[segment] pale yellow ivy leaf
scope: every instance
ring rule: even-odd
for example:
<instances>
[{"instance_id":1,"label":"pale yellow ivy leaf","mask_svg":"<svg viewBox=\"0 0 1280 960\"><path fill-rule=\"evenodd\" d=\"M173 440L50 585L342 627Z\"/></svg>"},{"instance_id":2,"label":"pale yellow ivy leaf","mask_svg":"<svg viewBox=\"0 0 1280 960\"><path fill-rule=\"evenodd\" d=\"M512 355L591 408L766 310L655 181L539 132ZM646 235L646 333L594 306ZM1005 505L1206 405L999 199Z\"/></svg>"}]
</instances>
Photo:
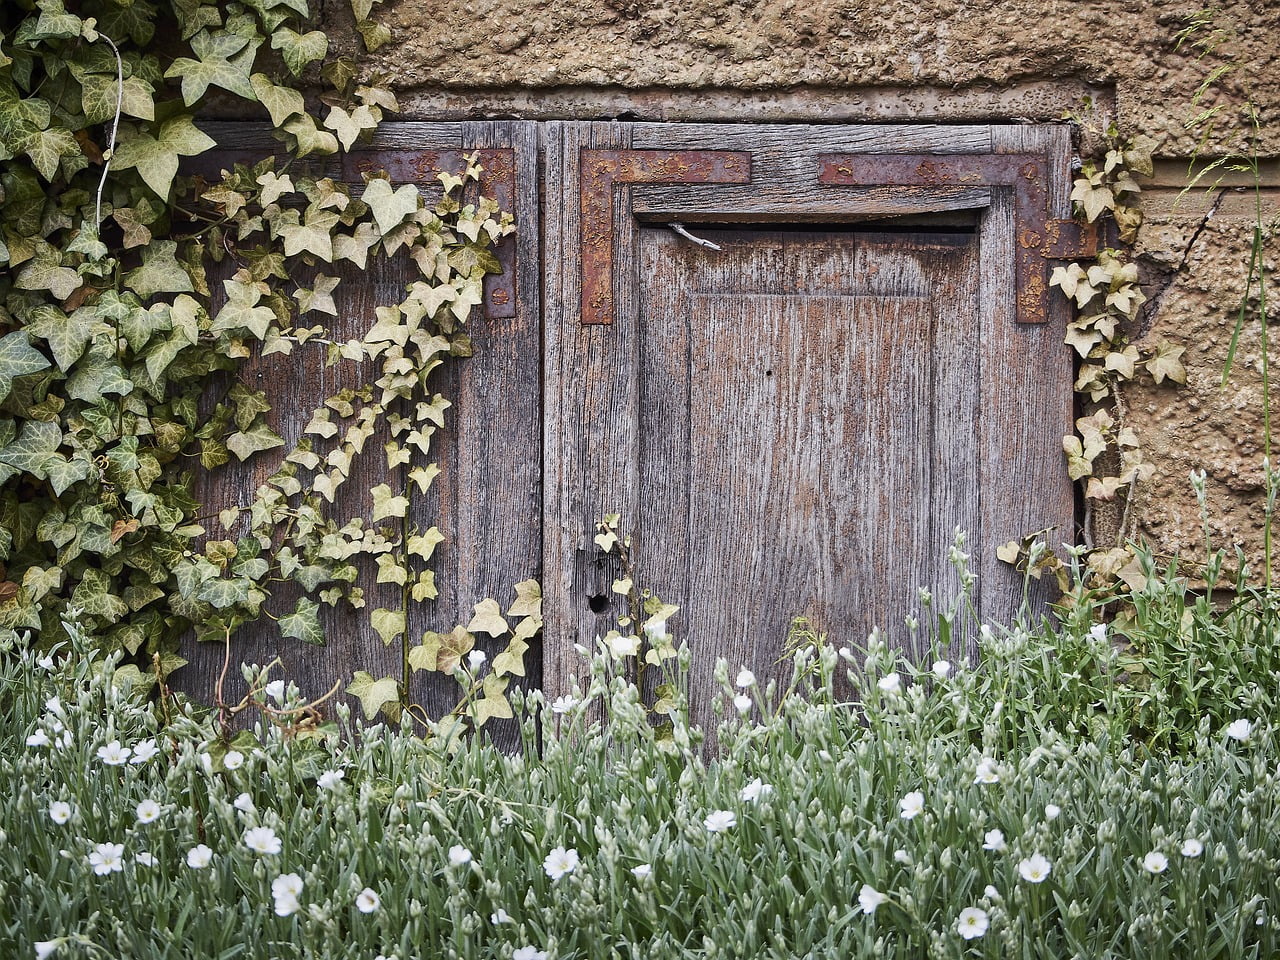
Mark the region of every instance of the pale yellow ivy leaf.
<instances>
[{"instance_id":1,"label":"pale yellow ivy leaf","mask_svg":"<svg viewBox=\"0 0 1280 960\"><path fill-rule=\"evenodd\" d=\"M373 501L373 509L372 518L374 522L391 517L402 518L407 514L408 506L408 498L395 494L388 484L379 484L370 491Z\"/></svg>"},{"instance_id":2,"label":"pale yellow ivy leaf","mask_svg":"<svg viewBox=\"0 0 1280 960\"><path fill-rule=\"evenodd\" d=\"M540 617L542 610L542 596L539 581L532 579L516 583L515 588L517 599L507 611L507 615L513 617Z\"/></svg>"},{"instance_id":3,"label":"pale yellow ivy leaf","mask_svg":"<svg viewBox=\"0 0 1280 960\"><path fill-rule=\"evenodd\" d=\"M474 614L466 629L473 633L481 632L494 636L499 636L509 631L509 625L502 615L501 610L496 601L490 598L486 598L475 605Z\"/></svg>"},{"instance_id":4,"label":"pale yellow ivy leaf","mask_svg":"<svg viewBox=\"0 0 1280 960\"><path fill-rule=\"evenodd\" d=\"M504 693L508 682L506 678L490 673L483 681L483 696L474 702L467 712L472 716L477 729L492 718L511 718L513 714L512 708Z\"/></svg>"},{"instance_id":5,"label":"pale yellow ivy leaf","mask_svg":"<svg viewBox=\"0 0 1280 960\"><path fill-rule=\"evenodd\" d=\"M409 575L407 570L398 563L394 554L385 553L377 557L376 561L378 570L376 579L376 583L394 583L402 586L407 583Z\"/></svg>"},{"instance_id":6,"label":"pale yellow ivy leaf","mask_svg":"<svg viewBox=\"0 0 1280 960\"><path fill-rule=\"evenodd\" d=\"M530 648L523 638L516 636L510 641L506 649L494 657L493 664L493 671L495 675L513 674L520 676L527 676L522 655Z\"/></svg>"},{"instance_id":7,"label":"pale yellow ivy leaf","mask_svg":"<svg viewBox=\"0 0 1280 960\"><path fill-rule=\"evenodd\" d=\"M376 680L366 671L355 671L352 682L346 689L347 693L359 699L366 720L372 720L381 709L394 721L399 715L399 685L394 678L386 677Z\"/></svg>"},{"instance_id":8,"label":"pale yellow ivy leaf","mask_svg":"<svg viewBox=\"0 0 1280 960\"><path fill-rule=\"evenodd\" d=\"M324 497L329 503L333 503L336 491L343 478L335 470L332 474L318 474L312 482L312 488L314 492Z\"/></svg>"},{"instance_id":9,"label":"pale yellow ivy leaf","mask_svg":"<svg viewBox=\"0 0 1280 960\"><path fill-rule=\"evenodd\" d=\"M513 632L513 637L520 640L528 640L537 634L542 628L543 622L540 616L535 616L531 615L523 618L517 624Z\"/></svg>"},{"instance_id":10,"label":"pale yellow ivy leaf","mask_svg":"<svg viewBox=\"0 0 1280 960\"><path fill-rule=\"evenodd\" d=\"M407 552L424 560L429 560L438 544L444 541L445 537L437 527L433 526L424 533L420 535L415 534L408 537L406 544Z\"/></svg>"},{"instance_id":11,"label":"pale yellow ivy leaf","mask_svg":"<svg viewBox=\"0 0 1280 960\"><path fill-rule=\"evenodd\" d=\"M398 466L409 463L411 456L411 452L394 441L388 441L384 446L388 470L395 470Z\"/></svg>"},{"instance_id":12,"label":"pale yellow ivy leaf","mask_svg":"<svg viewBox=\"0 0 1280 960\"><path fill-rule=\"evenodd\" d=\"M633 585L631 579L621 579L613 581L611 589L615 593L626 596L631 591Z\"/></svg>"},{"instance_id":13,"label":"pale yellow ivy leaf","mask_svg":"<svg viewBox=\"0 0 1280 960\"><path fill-rule=\"evenodd\" d=\"M1011 540L997 547L996 552L997 559L1007 564L1016 564L1021 554L1021 546L1019 542L1015 540Z\"/></svg>"},{"instance_id":14,"label":"pale yellow ivy leaf","mask_svg":"<svg viewBox=\"0 0 1280 960\"><path fill-rule=\"evenodd\" d=\"M405 614L403 610L393 610L382 608L373 610L370 616L370 624L378 634L384 644L389 646L395 638L404 633L405 629Z\"/></svg>"},{"instance_id":15,"label":"pale yellow ivy leaf","mask_svg":"<svg viewBox=\"0 0 1280 960\"><path fill-rule=\"evenodd\" d=\"M1120 477L1112 477L1099 478L1095 477L1089 479L1086 489L1085 496L1090 499L1104 501L1109 501L1114 499L1118 490L1123 485Z\"/></svg>"},{"instance_id":16,"label":"pale yellow ivy leaf","mask_svg":"<svg viewBox=\"0 0 1280 960\"><path fill-rule=\"evenodd\" d=\"M1160 341L1151 356L1146 360L1145 367L1158 385L1166 378L1181 385L1186 383L1186 371L1180 359L1186 349L1179 346L1174 346L1166 341Z\"/></svg>"},{"instance_id":17,"label":"pale yellow ivy leaf","mask_svg":"<svg viewBox=\"0 0 1280 960\"><path fill-rule=\"evenodd\" d=\"M419 488L420 492L426 493L435 477L441 472L437 464L432 463L425 466L418 466L411 469L408 476Z\"/></svg>"},{"instance_id":18,"label":"pale yellow ivy leaf","mask_svg":"<svg viewBox=\"0 0 1280 960\"><path fill-rule=\"evenodd\" d=\"M427 570L420 573L417 581L411 589L411 597L416 602L421 602L438 598L438 593L435 583L435 571Z\"/></svg>"}]
</instances>

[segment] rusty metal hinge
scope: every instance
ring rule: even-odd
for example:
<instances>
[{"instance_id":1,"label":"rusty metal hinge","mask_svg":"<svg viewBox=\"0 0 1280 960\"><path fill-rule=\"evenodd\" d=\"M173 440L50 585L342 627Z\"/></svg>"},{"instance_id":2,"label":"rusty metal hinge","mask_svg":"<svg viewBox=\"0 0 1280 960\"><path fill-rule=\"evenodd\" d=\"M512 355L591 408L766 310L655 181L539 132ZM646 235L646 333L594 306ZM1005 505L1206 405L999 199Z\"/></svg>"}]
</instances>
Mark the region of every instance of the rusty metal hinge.
<instances>
[{"instance_id":1,"label":"rusty metal hinge","mask_svg":"<svg viewBox=\"0 0 1280 960\"><path fill-rule=\"evenodd\" d=\"M1097 227L1051 216L1048 192L1048 159L1036 154L948 155L906 154L820 154L819 159L819 183L824 186L970 187L995 186L1014 188L1016 317L1017 323L1042 324L1048 319L1046 260L1096 256L1098 244Z\"/></svg>"},{"instance_id":2,"label":"rusty metal hinge","mask_svg":"<svg viewBox=\"0 0 1280 960\"><path fill-rule=\"evenodd\" d=\"M581 191L580 254L581 270L581 324L586 325L612 324L616 315L613 287L613 254L614 242L613 195L615 186L633 184L746 184L751 180L751 154L738 151L625 149L585 149L580 150Z\"/></svg>"}]
</instances>

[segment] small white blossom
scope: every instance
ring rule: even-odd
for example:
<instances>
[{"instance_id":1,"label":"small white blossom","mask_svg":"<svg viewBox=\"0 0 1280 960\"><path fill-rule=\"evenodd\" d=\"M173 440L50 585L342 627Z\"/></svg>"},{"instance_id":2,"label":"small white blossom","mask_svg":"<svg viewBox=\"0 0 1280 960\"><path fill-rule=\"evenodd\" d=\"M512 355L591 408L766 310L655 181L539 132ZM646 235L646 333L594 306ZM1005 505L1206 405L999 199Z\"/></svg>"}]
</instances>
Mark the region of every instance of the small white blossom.
<instances>
[{"instance_id":1,"label":"small white blossom","mask_svg":"<svg viewBox=\"0 0 1280 960\"><path fill-rule=\"evenodd\" d=\"M155 739L149 739L141 741L135 746L129 762L134 765L140 765L145 763L154 757L159 753L159 748Z\"/></svg>"},{"instance_id":2,"label":"small white blossom","mask_svg":"<svg viewBox=\"0 0 1280 960\"><path fill-rule=\"evenodd\" d=\"M60 699L57 695L47 699L44 704L45 710L49 712L65 719L66 715Z\"/></svg>"},{"instance_id":3,"label":"small white blossom","mask_svg":"<svg viewBox=\"0 0 1280 960\"><path fill-rule=\"evenodd\" d=\"M612 633L606 640L607 645L613 657L617 659L637 655L640 648L640 640L638 636L632 635L624 636Z\"/></svg>"},{"instance_id":4,"label":"small white blossom","mask_svg":"<svg viewBox=\"0 0 1280 960\"><path fill-rule=\"evenodd\" d=\"M551 704L551 708L553 713L562 715L568 713L581 702L575 697L566 694L555 699Z\"/></svg>"},{"instance_id":5,"label":"small white blossom","mask_svg":"<svg viewBox=\"0 0 1280 960\"><path fill-rule=\"evenodd\" d=\"M544 951L540 951L532 946L524 946L515 950L512 955L512 960L547 960L547 953Z\"/></svg>"},{"instance_id":6,"label":"small white blossom","mask_svg":"<svg viewBox=\"0 0 1280 960\"><path fill-rule=\"evenodd\" d=\"M61 825L65 824L71 819L74 809L70 803L61 800L51 802L49 806L48 811L51 820L55 823Z\"/></svg>"},{"instance_id":7,"label":"small white blossom","mask_svg":"<svg viewBox=\"0 0 1280 960\"><path fill-rule=\"evenodd\" d=\"M833 760L831 753L825 749L820 749L816 754L818 758L825 763L829 763Z\"/></svg>"},{"instance_id":8,"label":"small white blossom","mask_svg":"<svg viewBox=\"0 0 1280 960\"><path fill-rule=\"evenodd\" d=\"M768 796L773 790L772 786L762 782L760 778L756 778L744 786L740 792L740 799L745 802L756 802L759 798Z\"/></svg>"},{"instance_id":9,"label":"small white blossom","mask_svg":"<svg viewBox=\"0 0 1280 960\"><path fill-rule=\"evenodd\" d=\"M1107 627L1105 623L1093 624L1089 631L1089 636L1097 643L1101 644L1106 642L1107 636Z\"/></svg>"},{"instance_id":10,"label":"small white blossom","mask_svg":"<svg viewBox=\"0 0 1280 960\"><path fill-rule=\"evenodd\" d=\"M572 848L566 849L562 846L552 849L544 860L543 867L548 877L555 881L559 880L565 875L574 871L580 862L577 850Z\"/></svg>"},{"instance_id":11,"label":"small white blossom","mask_svg":"<svg viewBox=\"0 0 1280 960\"><path fill-rule=\"evenodd\" d=\"M1181 849L1181 854L1185 857L1193 858L1198 857L1203 853L1203 844L1198 838L1187 838L1184 842Z\"/></svg>"},{"instance_id":12,"label":"small white blossom","mask_svg":"<svg viewBox=\"0 0 1280 960\"><path fill-rule=\"evenodd\" d=\"M187 865L193 869L203 869L208 867L211 863L213 859L213 850L204 844L200 844L188 851L186 858Z\"/></svg>"},{"instance_id":13,"label":"small white blossom","mask_svg":"<svg viewBox=\"0 0 1280 960\"><path fill-rule=\"evenodd\" d=\"M283 703L286 691L286 685L284 679L276 679L266 684L264 691L267 696L279 703Z\"/></svg>"},{"instance_id":14,"label":"small white blossom","mask_svg":"<svg viewBox=\"0 0 1280 960\"><path fill-rule=\"evenodd\" d=\"M73 743L73 738L70 730L64 730L60 736L56 739L56 745L62 749L69 749Z\"/></svg>"},{"instance_id":15,"label":"small white blossom","mask_svg":"<svg viewBox=\"0 0 1280 960\"><path fill-rule=\"evenodd\" d=\"M900 678L898 672L892 672L877 680L877 687L883 692L891 694L898 693L901 688Z\"/></svg>"},{"instance_id":16,"label":"small white blossom","mask_svg":"<svg viewBox=\"0 0 1280 960\"><path fill-rule=\"evenodd\" d=\"M88 860L96 875L103 876L123 870L123 844L98 843L88 856Z\"/></svg>"},{"instance_id":17,"label":"small white blossom","mask_svg":"<svg viewBox=\"0 0 1280 960\"><path fill-rule=\"evenodd\" d=\"M977 907L970 907L961 911L957 923L957 930L963 939L971 940L981 936L987 931L989 923L987 912Z\"/></svg>"},{"instance_id":18,"label":"small white blossom","mask_svg":"<svg viewBox=\"0 0 1280 960\"><path fill-rule=\"evenodd\" d=\"M381 903L379 895L369 887L365 887L357 896L355 903L358 910L365 914L372 914L380 909Z\"/></svg>"},{"instance_id":19,"label":"small white blossom","mask_svg":"<svg viewBox=\"0 0 1280 960\"><path fill-rule=\"evenodd\" d=\"M1035 853L1031 857L1023 859L1018 865L1019 874L1026 882L1037 883L1043 882L1049 875L1051 871L1051 862L1039 853Z\"/></svg>"},{"instance_id":20,"label":"small white blossom","mask_svg":"<svg viewBox=\"0 0 1280 960\"><path fill-rule=\"evenodd\" d=\"M38 941L34 943L34 947L37 960L49 960L56 952L63 940L49 940L47 941Z\"/></svg>"},{"instance_id":21,"label":"small white blossom","mask_svg":"<svg viewBox=\"0 0 1280 960\"><path fill-rule=\"evenodd\" d=\"M272 882L272 895L278 897L290 894L296 897L300 895L305 883L297 873L289 873L276 876Z\"/></svg>"},{"instance_id":22,"label":"small white blossom","mask_svg":"<svg viewBox=\"0 0 1280 960\"><path fill-rule=\"evenodd\" d=\"M997 852L1001 852L1005 850L1007 846L1003 832L998 829L992 829L985 833L984 838L983 849Z\"/></svg>"},{"instance_id":23,"label":"small white blossom","mask_svg":"<svg viewBox=\"0 0 1280 960\"><path fill-rule=\"evenodd\" d=\"M631 868L632 875L642 879L648 877L652 874L652 867L649 863L644 863Z\"/></svg>"},{"instance_id":24,"label":"small white blossom","mask_svg":"<svg viewBox=\"0 0 1280 960\"><path fill-rule=\"evenodd\" d=\"M1045 806L1044 811L1046 819L1051 821L1057 819L1061 813L1060 807L1052 803Z\"/></svg>"},{"instance_id":25,"label":"small white blossom","mask_svg":"<svg viewBox=\"0 0 1280 960\"><path fill-rule=\"evenodd\" d=\"M1249 738L1252 730L1252 723L1247 719L1241 718L1232 722L1226 729L1227 736L1238 741L1243 742Z\"/></svg>"},{"instance_id":26,"label":"small white blossom","mask_svg":"<svg viewBox=\"0 0 1280 960\"><path fill-rule=\"evenodd\" d=\"M54 659L51 655L45 655L45 656L37 658L36 662L39 667L47 672L52 672L56 666Z\"/></svg>"},{"instance_id":27,"label":"small white blossom","mask_svg":"<svg viewBox=\"0 0 1280 960\"><path fill-rule=\"evenodd\" d=\"M487 659L487 655L483 650L473 649L467 656L469 671L473 674L477 673L481 668Z\"/></svg>"},{"instance_id":28,"label":"small white blossom","mask_svg":"<svg viewBox=\"0 0 1280 960\"><path fill-rule=\"evenodd\" d=\"M501 906L498 910L490 915L490 922L495 925L514 922L514 920Z\"/></svg>"},{"instance_id":29,"label":"small white blossom","mask_svg":"<svg viewBox=\"0 0 1280 960\"><path fill-rule=\"evenodd\" d=\"M286 917L291 915L301 909L301 904L297 895L289 893L274 896L273 901L274 911L277 916Z\"/></svg>"},{"instance_id":30,"label":"small white blossom","mask_svg":"<svg viewBox=\"0 0 1280 960\"><path fill-rule=\"evenodd\" d=\"M127 761L132 751L127 747L122 746L117 739L97 749L97 757L105 764L111 766L124 765Z\"/></svg>"},{"instance_id":31,"label":"small white blossom","mask_svg":"<svg viewBox=\"0 0 1280 960\"><path fill-rule=\"evenodd\" d=\"M236 770L242 767L244 762L244 755L238 751L234 750L230 750L225 755L223 759L223 765L226 770Z\"/></svg>"},{"instance_id":32,"label":"small white blossom","mask_svg":"<svg viewBox=\"0 0 1280 960\"><path fill-rule=\"evenodd\" d=\"M451 847L448 852L449 863L454 866L463 866L471 862L472 856L471 851L464 846L459 844Z\"/></svg>"},{"instance_id":33,"label":"small white blossom","mask_svg":"<svg viewBox=\"0 0 1280 960\"><path fill-rule=\"evenodd\" d=\"M704 825L707 831L713 833L719 833L729 830L737 825L736 815L732 812L727 810L715 810L704 819Z\"/></svg>"},{"instance_id":34,"label":"small white blossom","mask_svg":"<svg viewBox=\"0 0 1280 960\"><path fill-rule=\"evenodd\" d=\"M991 784L999 782L999 777L996 767L996 763L992 758L983 757L977 767L974 783L983 784Z\"/></svg>"},{"instance_id":35,"label":"small white blossom","mask_svg":"<svg viewBox=\"0 0 1280 960\"><path fill-rule=\"evenodd\" d=\"M912 861L910 854L904 849L899 848L894 851L893 856L895 862L905 865L910 865Z\"/></svg>"},{"instance_id":36,"label":"small white blossom","mask_svg":"<svg viewBox=\"0 0 1280 960\"><path fill-rule=\"evenodd\" d=\"M250 794L246 792L241 792L232 803L235 809L246 815L256 813L256 808Z\"/></svg>"},{"instance_id":37,"label":"small white blossom","mask_svg":"<svg viewBox=\"0 0 1280 960\"><path fill-rule=\"evenodd\" d=\"M1168 862L1167 858L1163 853L1154 850L1147 853L1144 857L1142 863L1143 869L1150 873L1157 874L1162 872L1168 867Z\"/></svg>"},{"instance_id":38,"label":"small white blossom","mask_svg":"<svg viewBox=\"0 0 1280 960\"><path fill-rule=\"evenodd\" d=\"M249 849L261 855L271 855L280 854L282 847L282 842L271 827L263 826L257 826L246 831L243 837L243 843Z\"/></svg>"},{"instance_id":39,"label":"small white blossom","mask_svg":"<svg viewBox=\"0 0 1280 960\"><path fill-rule=\"evenodd\" d=\"M922 792L918 791L912 791L905 795L899 802L900 813L900 817L904 819L912 819L924 811L924 798Z\"/></svg>"},{"instance_id":40,"label":"small white blossom","mask_svg":"<svg viewBox=\"0 0 1280 960\"><path fill-rule=\"evenodd\" d=\"M29 747L46 747L52 742L43 728L37 728L33 733L27 736L25 744Z\"/></svg>"},{"instance_id":41,"label":"small white blossom","mask_svg":"<svg viewBox=\"0 0 1280 960\"><path fill-rule=\"evenodd\" d=\"M751 670L743 667L738 674L735 681L737 687L744 689L755 685L757 681L755 676Z\"/></svg>"},{"instance_id":42,"label":"small white blossom","mask_svg":"<svg viewBox=\"0 0 1280 960\"><path fill-rule=\"evenodd\" d=\"M748 713L752 707L752 700L747 694L738 694L733 697L733 703L735 708L739 713L744 714Z\"/></svg>"},{"instance_id":43,"label":"small white blossom","mask_svg":"<svg viewBox=\"0 0 1280 960\"><path fill-rule=\"evenodd\" d=\"M150 867L156 864L155 858L149 851L141 851L136 854L134 859L137 864L144 867Z\"/></svg>"},{"instance_id":44,"label":"small white blossom","mask_svg":"<svg viewBox=\"0 0 1280 960\"><path fill-rule=\"evenodd\" d=\"M932 665L932 671L935 676L939 678L945 678L951 672L952 666L949 661L944 659L935 661Z\"/></svg>"},{"instance_id":45,"label":"small white blossom","mask_svg":"<svg viewBox=\"0 0 1280 960\"><path fill-rule=\"evenodd\" d=\"M158 803L149 798L143 800L137 805L135 811L138 824L149 824L157 820L161 814L161 809Z\"/></svg>"},{"instance_id":46,"label":"small white blossom","mask_svg":"<svg viewBox=\"0 0 1280 960\"><path fill-rule=\"evenodd\" d=\"M863 913L869 915L874 913L878 907L887 901L888 897L868 884L864 883L859 890L858 901Z\"/></svg>"},{"instance_id":47,"label":"small white blossom","mask_svg":"<svg viewBox=\"0 0 1280 960\"><path fill-rule=\"evenodd\" d=\"M317 778L317 786L322 789L327 790L335 789L345 777L345 772L341 769L332 769L324 772Z\"/></svg>"},{"instance_id":48,"label":"small white blossom","mask_svg":"<svg viewBox=\"0 0 1280 960\"><path fill-rule=\"evenodd\" d=\"M984 896L992 900L996 900L1000 899L999 891L992 885L987 885L984 889Z\"/></svg>"}]
</instances>

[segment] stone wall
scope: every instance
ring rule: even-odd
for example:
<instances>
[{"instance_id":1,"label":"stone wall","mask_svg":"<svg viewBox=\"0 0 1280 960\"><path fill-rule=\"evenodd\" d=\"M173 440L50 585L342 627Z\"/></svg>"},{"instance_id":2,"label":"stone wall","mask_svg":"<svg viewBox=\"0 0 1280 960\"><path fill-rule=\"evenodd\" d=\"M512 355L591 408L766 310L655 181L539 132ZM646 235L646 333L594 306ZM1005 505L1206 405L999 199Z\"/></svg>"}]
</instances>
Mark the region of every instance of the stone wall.
<instances>
[{"instance_id":1,"label":"stone wall","mask_svg":"<svg viewBox=\"0 0 1280 960\"><path fill-rule=\"evenodd\" d=\"M548 0L389 0L379 8L397 40L374 56L371 70L390 78L410 119L477 116L854 121L1058 120L1087 96L1127 134L1151 136L1160 162L1145 189L1147 220L1136 245L1150 302L1140 328L1130 334L1141 343L1163 338L1186 346L1187 387L1137 385L1120 399L1157 475L1137 489L1126 530L1152 539L1159 550L1194 552L1202 545L1199 510L1187 479L1190 469L1207 471L1212 526L1218 546L1238 545L1258 557L1262 531L1262 390L1258 316L1250 313L1228 387L1219 384L1244 283L1252 225L1259 213L1269 225L1280 215L1280 7L1268 0L1226 1L1195 44L1176 39L1201 4L1179 0L1127 3L1056 0L807 0L685 0L589 0L577 3ZM1234 172L1217 192L1180 195L1192 156L1210 157L1250 149L1261 158L1262 191L1254 196L1251 177ZM1188 119L1216 107L1213 130L1188 129ZM1280 316L1280 285L1269 282L1269 320ZM1232 69L1193 103L1210 73L1229 64ZM1279 241L1272 239L1263 263L1274 277ZM344 12L329 0L335 33L342 34ZM1098 537L1115 536L1119 516L1099 525ZM1243 107L1249 99L1259 108L1252 119Z\"/></svg>"}]
</instances>

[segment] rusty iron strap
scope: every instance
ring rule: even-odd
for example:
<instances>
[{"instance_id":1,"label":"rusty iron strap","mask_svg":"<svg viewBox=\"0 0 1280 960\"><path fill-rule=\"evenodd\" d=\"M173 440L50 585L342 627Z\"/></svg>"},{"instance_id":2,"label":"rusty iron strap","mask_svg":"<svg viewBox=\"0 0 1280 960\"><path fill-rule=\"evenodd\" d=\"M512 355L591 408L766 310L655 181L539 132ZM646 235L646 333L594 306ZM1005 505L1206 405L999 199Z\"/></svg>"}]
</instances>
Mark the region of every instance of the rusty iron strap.
<instances>
[{"instance_id":1,"label":"rusty iron strap","mask_svg":"<svg viewBox=\"0 0 1280 960\"><path fill-rule=\"evenodd\" d=\"M824 186L896 186L907 187L1000 186L1013 188L1016 248L1015 276L1016 292L1016 321L1033 325L1048 321L1046 260L1096 256L1098 241L1096 228L1051 216L1048 193L1048 164L1045 156L1029 154L945 155L820 154L819 159L819 183Z\"/></svg>"},{"instance_id":2,"label":"rusty iron strap","mask_svg":"<svg viewBox=\"0 0 1280 960\"><path fill-rule=\"evenodd\" d=\"M699 150L585 149L580 150L581 191L580 258L581 268L581 325L612 325L616 316L613 277L614 226L613 199L615 187L632 184L746 184L751 180L751 156L749 152Z\"/></svg>"}]
</instances>

